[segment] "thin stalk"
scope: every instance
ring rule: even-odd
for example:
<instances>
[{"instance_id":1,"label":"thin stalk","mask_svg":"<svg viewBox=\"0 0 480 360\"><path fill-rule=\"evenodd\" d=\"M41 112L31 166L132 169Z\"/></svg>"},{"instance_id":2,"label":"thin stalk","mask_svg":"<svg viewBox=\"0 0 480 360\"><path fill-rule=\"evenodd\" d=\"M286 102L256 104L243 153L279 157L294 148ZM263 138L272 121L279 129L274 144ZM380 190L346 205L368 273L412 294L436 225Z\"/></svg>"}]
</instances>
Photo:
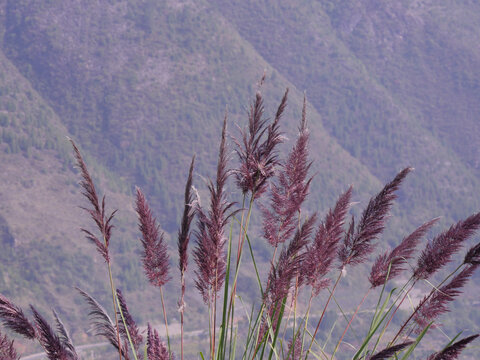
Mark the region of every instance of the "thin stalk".
<instances>
[{"instance_id":1,"label":"thin stalk","mask_svg":"<svg viewBox=\"0 0 480 360\"><path fill-rule=\"evenodd\" d=\"M232 307L231 311L230 324L230 329L229 348L229 359L231 359L232 353L233 339L233 335L234 323L233 325L234 319L234 311L233 307ZM230 306L234 306L234 301L233 304L231 299L230 304L232 305ZM230 314L230 311L229 312Z\"/></svg>"},{"instance_id":2,"label":"thin stalk","mask_svg":"<svg viewBox=\"0 0 480 360\"><path fill-rule=\"evenodd\" d=\"M107 264L111 289L112 294L113 306L114 313L115 317L115 322L117 339L119 354L119 359L122 360L122 346L120 341L119 326L117 314L117 308L115 292L115 288L114 286L112 273L110 263L108 262Z\"/></svg>"},{"instance_id":3,"label":"thin stalk","mask_svg":"<svg viewBox=\"0 0 480 360\"><path fill-rule=\"evenodd\" d=\"M277 309L278 305L276 306L272 316L271 323L270 327L266 333L267 337L263 345L261 354L260 359L263 359L263 357L266 345L268 342L268 338L273 328L273 325L276 318L278 318L276 322L275 332L273 335L271 347L271 351L270 351L268 359L271 360L274 351L277 338L280 330L281 320L282 320L285 307L286 303L286 296L282 301L280 309ZM279 310L279 312L278 317L276 315L277 310Z\"/></svg>"},{"instance_id":4,"label":"thin stalk","mask_svg":"<svg viewBox=\"0 0 480 360\"><path fill-rule=\"evenodd\" d=\"M391 297L396 290L395 288L390 291L382 305L379 311L379 315L375 317L375 320L372 328L368 332L366 337L363 341L360 347L351 360L358 360L361 355L363 359L364 357L362 354L366 349L371 339L376 332L387 316L389 312L385 313L386 306L390 301Z\"/></svg>"},{"instance_id":5,"label":"thin stalk","mask_svg":"<svg viewBox=\"0 0 480 360\"><path fill-rule=\"evenodd\" d=\"M313 288L312 289L308 305L305 316L304 330L303 331L302 338L302 342L300 354L304 353L303 352L304 345L305 335L307 331L309 316L310 311L314 295ZM300 330L300 326L298 330L299 332Z\"/></svg>"},{"instance_id":6,"label":"thin stalk","mask_svg":"<svg viewBox=\"0 0 480 360\"><path fill-rule=\"evenodd\" d=\"M274 335L272 330L273 328L273 322L275 318L278 308L278 303L275 303L275 306L272 313L271 318L268 314L268 310L266 311L266 315L265 319L267 328L262 338L260 338L260 333L261 327L260 325L259 332L257 335L257 340L256 342L254 354L252 358L253 359L257 354L259 352L260 346L262 346L262 350L261 352L260 359L263 359L263 357L266 345L268 343L269 337L273 339ZM283 305L284 304L284 300L282 300ZM264 306L265 304L261 305Z\"/></svg>"},{"instance_id":7,"label":"thin stalk","mask_svg":"<svg viewBox=\"0 0 480 360\"><path fill-rule=\"evenodd\" d=\"M183 360L184 350L183 345L184 347L184 315L182 310L181 315L181 359Z\"/></svg>"},{"instance_id":8,"label":"thin stalk","mask_svg":"<svg viewBox=\"0 0 480 360\"><path fill-rule=\"evenodd\" d=\"M212 338L212 306L211 291L209 288L209 299L208 310L209 328L209 352L210 358L211 360Z\"/></svg>"},{"instance_id":9,"label":"thin stalk","mask_svg":"<svg viewBox=\"0 0 480 360\"><path fill-rule=\"evenodd\" d=\"M410 329L409 329L407 334L406 334L405 338L409 338L415 329L414 326L410 326Z\"/></svg>"},{"instance_id":10,"label":"thin stalk","mask_svg":"<svg viewBox=\"0 0 480 360\"><path fill-rule=\"evenodd\" d=\"M310 352L314 342L315 337L319 329L321 323L326 312L326 310L331 300L337 286L341 278L342 274L341 270L334 285L322 312L321 316L318 322L308 349L306 353L305 359L307 359L308 355Z\"/></svg>"},{"instance_id":11,"label":"thin stalk","mask_svg":"<svg viewBox=\"0 0 480 360\"><path fill-rule=\"evenodd\" d=\"M182 287L180 304L181 308L180 310L181 322L181 360L184 360L184 305L185 285L185 275L183 270L182 268L181 277L181 287Z\"/></svg>"},{"instance_id":12,"label":"thin stalk","mask_svg":"<svg viewBox=\"0 0 480 360\"><path fill-rule=\"evenodd\" d=\"M462 263L441 282L438 286L433 288L427 297L423 302L426 302L436 291L439 288L451 277L462 267L466 264ZM414 316L420 307L418 305L409 317L404 323L393 339L390 343L390 346L394 344L396 340L401 333L409 322Z\"/></svg>"},{"instance_id":13,"label":"thin stalk","mask_svg":"<svg viewBox=\"0 0 480 360\"><path fill-rule=\"evenodd\" d=\"M371 331L373 326L377 319L377 315L386 286L390 274L392 263L390 262L385 280L382 286L382 289L379 296L377 304L375 308L374 316L372 318L368 333ZM388 314L401 296L400 294L402 293L410 281L411 281L412 277L403 285L403 286L399 293L399 294L388 310L387 313ZM372 353L374 352L381 338L386 330L386 327L384 327L382 332L378 338L373 350Z\"/></svg>"},{"instance_id":14,"label":"thin stalk","mask_svg":"<svg viewBox=\"0 0 480 360\"><path fill-rule=\"evenodd\" d=\"M377 312L380 306L383 295L385 291L386 286L389 274L390 274L391 267L391 263L390 263L388 268L387 277L386 281L383 283L381 292L380 293L377 304L375 308L375 312L373 317L369 328L369 332L371 331L374 323L377 316ZM405 288L408 283L408 282L403 286L401 292ZM394 303L396 303L399 297L398 296Z\"/></svg>"},{"instance_id":15,"label":"thin stalk","mask_svg":"<svg viewBox=\"0 0 480 360\"><path fill-rule=\"evenodd\" d=\"M258 313L254 324L251 328L253 330L249 334L247 338L247 342L246 347L249 345L253 338L258 338L261 325L257 327L258 323L262 319L263 313L265 309L265 305L263 303ZM254 346L250 346L250 349L248 355L249 358L252 353L252 351L256 350L256 342ZM247 348L245 348L243 359L245 359ZM252 357L252 360L255 356L255 353ZM254 330L258 328L258 332ZM256 335L254 334L257 333Z\"/></svg>"},{"instance_id":16,"label":"thin stalk","mask_svg":"<svg viewBox=\"0 0 480 360\"><path fill-rule=\"evenodd\" d=\"M241 252L241 248L243 233L243 225L245 213L245 207L246 195L243 195L242 206L242 213L240 225L240 229L238 242L237 249L237 260L236 265L238 268L239 264L239 260ZM252 200L250 200L250 205L252 202Z\"/></svg>"},{"instance_id":17,"label":"thin stalk","mask_svg":"<svg viewBox=\"0 0 480 360\"><path fill-rule=\"evenodd\" d=\"M240 226L237 251L237 259L235 272L234 279L234 286L236 289L236 279L238 272L239 257L240 253L239 254L240 245L243 234L243 225L245 214L245 208L246 196L244 193L243 197L242 202ZM226 321L226 324L228 324L232 318L230 329L231 330L233 326L233 320L234 312L233 308L234 304L234 300L233 298L235 293L233 287L232 290L228 309L228 313ZM225 286L225 290L224 301L228 301L228 288L229 287ZM232 334L230 331L229 351L229 355L231 355ZM228 336L227 329L225 335Z\"/></svg>"},{"instance_id":18,"label":"thin stalk","mask_svg":"<svg viewBox=\"0 0 480 360\"><path fill-rule=\"evenodd\" d=\"M341 314L347 323L349 320L347 314L340 305L338 301L336 299L335 295L332 295L332 298L335 303L337 307L340 311ZM359 341L358 336L354 329L351 329L351 332L352 330L354 336L357 337L357 341L358 339Z\"/></svg>"},{"instance_id":19,"label":"thin stalk","mask_svg":"<svg viewBox=\"0 0 480 360\"><path fill-rule=\"evenodd\" d=\"M370 287L365 294L360 303L357 307L347 326L344 331L337 344L333 352L331 359L333 360L334 356L338 349L351 324L356 316L360 308L363 304L369 293L370 293L371 287Z\"/></svg>"},{"instance_id":20,"label":"thin stalk","mask_svg":"<svg viewBox=\"0 0 480 360\"><path fill-rule=\"evenodd\" d=\"M396 307L388 321L384 328L384 332L385 331L387 327L388 327L394 316L399 309L402 304L408 295L411 290L412 290L416 283L416 281L414 281L409 290L405 291L405 293L403 297Z\"/></svg>"},{"instance_id":21,"label":"thin stalk","mask_svg":"<svg viewBox=\"0 0 480 360\"><path fill-rule=\"evenodd\" d=\"M169 354L169 358L172 358L172 354L171 351L169 334L168 327L167 315L166 314L164 298L163 293L163 287L160 287L160 291L162 307L164 317L166 332L168 347Z\"/></svg>"},{"instance_id":22,"label":"thin stalk","mask_svg":"<svg viewBox=\"0 0 480 360\"><path fill-rule=\"evenodd\" d=\"M297 274L296 279L294 295L292 301L293 308L295 311L294 310L294 315L293 334L295 334L295 330L296 324L295 325L296 315L296 303L298 291L298 276ZM284 343L286 332L292 311L292 306L290 306L287 318L287 320L285 323L281 341L282 340ZM271 261L271 270L269 271L273 271L274 264L276 259L276 253L278 249L278 242L275 246ZM300 232L301 226L301 212L299 209L298 214L299 212L298 219L298 229ZM266 291L268 291L269 283L270 278L268 278L266 287ZM282 354L283 352L283 344L282 346Z\"/></svg>"},{"instance_id":23,"label":"thin stalk","mask_svg":"<svg viewBox=\"0 0 480 360\"><path fill-rule=\"evenodd\" d=\"M233 324L235 301L236 289L238 276L242 254L243 245L248 229L250 219L252 211L254 199L254 194L252 194L250 199L248 212L245 220L245 224L243 227L243 222L244 216L242 210L242 220L240 226L240 232L238 249L237 258L236 268L234 280L233 287L230 298L229 311L231 315L230 322L230 339L229 343L230 348L229 353L231 356L231 349L233 337Z\"/></svg>"},{"instance_id":24,"label":"thin stalk","mask_svg":"<svg viewBox=\"0 0 480 360\"><path fill-rule=\"evenodd\" d=\"M298 276L297 274L296 280L296 284L294 294L294 315L293 328L292 333L295 334L296 330L296 326L297 310L298 291L299 290L298 285ZM299 328L300 330L300 325Z\"/></svg>"},{"instance_id":25,"label":"thin stalk","mask_svg":"<svg viewBox=\"0 0 480 360\"><path fill-rule=\"evenodd\" d=\"M293 305L294 298L292 298L292 303L290 307L289 306L289 311L287 317L287 319L284 326L282 337L282 341L286 340L285 339L286 332L290 318L291 315L293 311ZM295 335L295 324L294 326L293 332Z\"/></svg>"},{"instance_id":26,"label":"thin stalk","mask_svg":"<svg viewBox=\"0 0 480 360\"><path fill-rule=\"evenodd\" d=\"M217 290L218 282L217 284L218 279L217 268L216 266L215 275L215 282L213 294L213 321L213 325L212 346L212 351L211 355L213 360L215 357L215 346L216 326L216 316L217 296Z\"/></svg>"},{"instance_id":27,"label":"thin stalk","mask_svg":"<svg viewBox=\"0 0 480 360\"><path fill-rule=\"evenodd\" d=\"M283 333L282 337L282 341L285 341L285 337L290 317L293 311L294 316L293 319L293 327L292 332L295 337L296 329L296 320L298 293L298 274L296 278L296 283L292 300L292 304L289 308L289 310L286 323L285 324Z\"/></svg>"},{"instance_id":28,"label":"thin stalk","mask_svg":"<svg viewBox=\"0 0 480 360\"><path fill-rule=\"evenodd\" d=\"M401 304L405 299L415 284L414 282L408 291L404 291L407 286L411 280L413 278L411 277L403 286L399 293L399 294L388 310L387 313L388 315L400 298L403 291L405 294L400 303L396 308L393 313L386 325L383 327L382 331L377 339L377 340L372 351L372 353L374 353L378 346L382 338L386 331L386 330L394 316L396 311L398 310ZM372 320L372 324L369 331L371 330L375 317ZM384 286L382 290L382 294L385 287L385 283Z\"/></svg>"},{"instance_id":29,"label":"thin stalk","mask_svg":"<svg viewBox=\"0 0 480 360\"><path fill-rule=\"evenodd\" d=\"M222 358L225 358L225 350L226 352L225 340L227 332L228 319L227 316L227 311L229 287L230 270L231 260L232 235L233 229L233 222L231 222L230 227L229 239L227 251L227 263L225 276L224 295L221 331L218 349L218 353L217 357L220 358L220 353L222 354Z\"/></svg>"},{"instance_id":30,"label":"thin stalk","mask_svg":"<svg viewBox=\"0 0 480 360\"><path fill-rule=\"evenodd\" d=\"M248 235L246 235L247 243L249 247L249 251L252 259L252 261L256 275L257 281L259 288L262 299L264 295L263 287L262 287L259 273L258 268L256 264L255 257L254 255L252 246Z\"/></svg>"},{"instance_id":31,"label":"thin stalk","mask_svg":"<svg viewBox=\"0 0 480 360\"><path fill-rule=\"evenodd\" d=\"M268 360L271 360L272 357L275 349L276 342L280 328L281 321L283 317L285 307L287 299L285 298L282 303L282 306L279 315L278 320L276 324L276 329L273 340L271 345L271 349ZM263 360L263 355L262 358Z\"/></svg>"},{"instance_id":32,"label":"thin stalk","mask_svg":"<svg viewBox=\"0 0 480 360\"><path fill-rule=\"evenodd\" d=\"M335 329L336 325L338 321L338 318L337 318L332 325L323 345L321 348L323 354L325 351L326 346L327 348L328 343L330 340L332 336L333 332ZM327 359L328 360L328 356Z\"/></svg>"},{"instance_id":33,"label":"thin stalk","mask_svg":"<svg viewBox=\"0 0 480 360\"><path fill-rule=\"evenodd\" d=\"M120 315L121 316L125 331L130 344L133 355L135 360L139 360L138 359L133 342L131 338L130 332L129 332L127 324L119 301L117 296L116 295L116 300Z\"/></svg>"}]
</instances>

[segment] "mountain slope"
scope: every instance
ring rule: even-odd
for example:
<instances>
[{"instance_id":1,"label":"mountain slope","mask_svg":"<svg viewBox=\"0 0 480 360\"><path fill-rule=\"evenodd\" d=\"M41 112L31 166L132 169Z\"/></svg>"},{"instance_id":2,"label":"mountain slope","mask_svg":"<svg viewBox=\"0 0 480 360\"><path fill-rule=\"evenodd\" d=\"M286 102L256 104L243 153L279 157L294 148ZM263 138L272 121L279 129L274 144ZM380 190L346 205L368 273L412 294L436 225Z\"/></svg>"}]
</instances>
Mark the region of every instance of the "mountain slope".
<instances>
[{"instance_id":1,"label":"mountain slope","mask_svg":"<svg viewBox=\"0 0 480 360\"><path fill-rule=\"evenodd\" d=\"M443 128L452 115L445 112L442 120L437 117L441 109L435 110L435 102L429 102L434 97L456 111L468 111L475 117L478 92L473 92L467 81L464 85L452 83L455 77L447 70L458 52L453 49L454 35L450 34L450 47L442 48L443 58L438 58L438 51L431 55L427 46L433 36L442 38L442 31L421 32L424 20L405 5L374 2L302 2L278 5L274 2L216 1L216 6L261 55L297 87L306 89L313 105L321 115L325 126L344 148L368 167L372 173L383 179L397 171L399 166L411 165L417 170L411 183L403 189L408 194L404 208L410 221L439 215L446 216L449 221L460 218L479 208L479 199L470 195L480 190L477 173L466 159L465 154L474 154L475 142L468 141L476 132L471 119L458 113L454 123L450 122L457 131L444 131L457 139L454 146L431 129ZM468 56L455 68L474 68L478 57ZM469 30L468 23L464 26L457 24L455 35ZM413 49L423 56L422 61L408 56ZM445 91L455 86L462 88L457 97L452 96L453 91ZM467 102L476 106L465 107L466 103L458 100L464 94L468 94ZM437 70L426 67L436 55ZM443 22L428 15L430 23L440 26ZM460 133L470 133L462 142Z\"/></svg>"},{"instance_id":2,"label":"mountain slope","mask_svg":"<svg viewBox=\"0 0 480 360\"><path fill-rule=\"evenodd\" d=\"M395 216L381 246L396 242L406 231L437 215L445 225L478 209L480 201L475 195L480 187L475 161L477 122L476 64L479 58L475 49L469 50L468 45L477 35L472 29L478 13L473 5L463 5L444 22L451 3L444 1L441 6L390 5L376 1L309 2L191 1L130 0L87 2L76 0L0 0L0 168L0 237L10 248L2 256L0 291L26 302L35 297L44 309L51 304L62 307L64 315L73 310L66 322L76 324L81 306L72 302L71 284L85 286L108 305L102 263L77 230L90 221L77 207L81 200L66 135L78 142L100 189L107 192L108 206L120 209L113 244L115 277L141 321L157 316L157 295L144 281L140 263L132 191L137 184L144 190L168 236L172 263L176 262L175 241L187 167L194 152L198 158L194 182L206 204L205 178L213 177L221 122L227 107L230 136L238 136L237 125L244 127L248 107L264 69L268 76L263 89L268 116L272 116L286 87L290 87L290 99L282 125L289 142L282 146L282 154L292 146L301 112L304 89L307 93L314 179L308 210L325 212L340 192L353 182L357 213L371 196L402 167L410 165L416 168L402 189ZM189 293L190 324L195 324L193 311L203 311L197 293ZM270 251L261 238L254 241L266 267ZM179 293L175 270L168 292ZM176 296L167 299L175 322ZM251 284L247 280L238 287L251 296ZM91 284L86 269L93 267L95 283ZM354 276L345 280L354 287ZM83 323L74 330L83 334ZM448 122L454 116L458 123ZM258 229L258 220L251 225Z\"/></svg>"},{"instance_id":3,"label":"mountain slope","mask_svg":"<svg viewBox=\"0 0 480 360\"><path fill-rule=\"evenodd\" d=\"M187 3L177 7L168 2L156 5L124 1L113 4L96 3L87 6L72 0L51 2L48 6L29 1L7 1L4 46L9 57L62 118L72 135L95 155L102 164L153 194L155 202L162 209L161 224L169 231L175 231L177 214L180 207L181 189L178 181L194 151L201 158L208 158L208 169L213 166L215 157L207 139L215 136L226 105L233 120L244 123L246 105L262 69L270 67L216 12L200 2L194 5ZM323 180L335 184L328 177L351 173L347 167L357 162L335 147L317 122L318 117L312 112L312 130L325 140L312 153L324 154L326 150L337 153L339 172L334 169ZM295 128L299 116L301 97L293 88L289 107L297 116L286 124L290 131ZM291 85L278 75L267 88L269 97L279 99L282 89ZM207 175L200 162L200 173ZM154 19L146 21L147 14ZM335 189L341 190L346 184Z\"/></svg>"}]
</instances>

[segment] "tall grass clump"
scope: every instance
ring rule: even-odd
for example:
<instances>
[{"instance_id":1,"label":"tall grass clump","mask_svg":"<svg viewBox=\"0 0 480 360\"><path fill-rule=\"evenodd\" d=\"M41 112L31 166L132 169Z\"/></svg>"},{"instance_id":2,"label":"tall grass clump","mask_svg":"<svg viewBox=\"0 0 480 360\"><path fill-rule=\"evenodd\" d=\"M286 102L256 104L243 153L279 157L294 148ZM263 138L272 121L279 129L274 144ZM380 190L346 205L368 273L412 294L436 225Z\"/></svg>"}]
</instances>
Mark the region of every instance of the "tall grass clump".
<instances>
[{"instance_id":1,"label":"tall grass clump","mask_svg":"<svg viewBox=\"0 0 480 360\"><path fill-rule=\"evenodd\" d=\"M202 206L193 183L195 156L186 175L183 209L177 240L179 278L173 275L170 268L169 245L144 192L136 190L135 208L137 212L142 264L148 281L159 290L158 308L163 317L165 338L149 323L138 325L131 314L125 296L115 285L109 244L113 239L113 222L115 211L107 213L105 197L100 198L77 145L71 141L81 178L80 186L89 206L85 208L96 228L96 233L81 229L104 260L112 299L111 308L105 308L86 291L78 289L89 308L89 317L96 335L105 339L113 346L120 359L162 360L175 358L173 343L179 346L181 360L187 357L184 329L187 293L197 290L207 309L208 339L204 341L205 349L194 358L227 359L341 359L366 360L424 358L434 360L459 358L461 351L480 335L474 334L462 338L460 333L443 346L429 343L427 334L440 325L437 318L450 310L450 304L462 294L462 289L480 265L480 244L473 245L463 257L461 249L480 227L480 213L474 214L432 237L420 251L420 243L430 234L438 219L420 221L392 250L378 252L378 241L384 231L399 189L413 169L407 166L374 195L357 217L351 214L354 187L347 187L323 217L304 206L315 178L311 172L312 162L309 158L309 133L305 98L298 128L298 134L285 159L281 159L279 146L286 140L279 128L289 99L287 89L271 119L266 116L262 91L263 78L248 111L246 128L240 127L239 135L232 135L234 148L230 148L226 114L221 127L216 174L207 184L208 205ZM7 331L41 344L47 358L67 360L80 358L66 328L55 311L53 327L33 305L29 314L0 294L0 319ZM358 305L352 312L346 312L336 299L346 273L366 266L372 260L370 273L363 276L367 289L364 294L348 292ZM238 288L245 252L251 261L258 293L257 300L246 313L247 326L237 322L239 310L246 308ZM168 315L163 288L172 278L179 282L178 307L181 331L180 339L171 338L168 328ZM0 333L0 359L19 359L15 344L8 334ZM253 242L263 241L272 248L266 272L257 263ZM424 283L431 289L408 312L401 307L414 291L422 291ZM328 317L328 311L334 303L343 316L332 324ZM240 201L234 203L235 195L226 191L229 181L238 187ZM370 295L375 306L366 315L360 313ZM253 218L262 230L253 232L248 229ZM359 315L368 320L360 327L353 324ZM193 280L195 287L187 287L187 278ZM345 341L355 331L357 340ZM447 264L456 263L450 273ZM194 268L188 263L192 256Z\"/></svg>"}]
</instances>

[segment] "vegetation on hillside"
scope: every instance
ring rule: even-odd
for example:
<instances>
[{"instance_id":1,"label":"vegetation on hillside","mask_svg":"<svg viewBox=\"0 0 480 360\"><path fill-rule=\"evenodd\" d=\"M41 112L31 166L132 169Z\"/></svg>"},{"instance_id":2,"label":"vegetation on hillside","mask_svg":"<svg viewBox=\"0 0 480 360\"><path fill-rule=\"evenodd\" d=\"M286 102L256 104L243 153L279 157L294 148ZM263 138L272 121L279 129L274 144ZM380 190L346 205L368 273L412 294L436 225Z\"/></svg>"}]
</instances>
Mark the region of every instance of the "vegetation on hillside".
<instances>
[{"instance_id":1,"label":"vegetation on hillside","mask_svg":"<svg viewBox=\"0 0 480 360\"><path fill-rule=\"evenodd\" d=\"M312 171L317 175L305 208L311 213L318 208L321 216L349 184L355 185L354 201L361 202L351 210L357 215L369 196L403 167L412 166L417 169L400 190L399 205L391 209L394 216L380 246L386 250L425 219L442 216L438 225L447 226L478 210L480 202L475 195L480 189L478 169L478 72L479 53L471 44L478 43L478 34L473 30L478 20L478 4L442 0L434 3L404 2L400 4L381 4L375 1L262 2L238 1L176 1L130 0L84 3L77 0L55 0L39 3L32 0L0 0L0 192L0 241L9 245L0 255L0 290L26 306L30 298L37 298L44 311L55 297L60 314L81 322L78 306L69 305L72 279L79 279L77 286L86 284L89 274L79 269L85 264L94 269L96 282L86 289L105 302L101 262L89 258L79 232L71 233L85 222L78 209L72 159L66 136L74 137L91 167L95 182L105 188L119 212L118 239L112 246L118 271L116 276L138 319L145 320L152 309L138 306L142 299L136 292L142 290L150 300L155 296L141 276L141 266L132 254L140 251L133 228L135 217L131 199L137 185L143 189L157 215L168 242L174 240L182 211L182 180L193 153L198 157L194 181L209 177L217 162L212 139L227 108L232 124L229 135L236 136L235 124L243 124L247 103L259 75L265 70L271 79L264 85L273 99L264 105L273 113L285 87L290 87L290 104L285 111L285 136L291 139L279 149L285 156L296 134L295 120L299 117L304 89L310 100ZM268 273L269 247L264 243L256 243L260 272ZM475 323L477 315L458 311L455 331ZM249 281L256 275L252 271L237 283L242 294L255 298ZM190 306L201 311L199 296L185 299ZM261 222L253 219L250 227L255 235L261 232ZM84 341L84 323L72 332ZM167 308L176 309L176 299L167 300ZM464 305L476 300L467 292ZM348 276L345 282L353 286L359 282ZM174 291L175 285L167 284L168 291ZM208 196L206 190L200 191L201 198ZM72 237L74 246L65 246Z\"/></svg>"}]
</instances>

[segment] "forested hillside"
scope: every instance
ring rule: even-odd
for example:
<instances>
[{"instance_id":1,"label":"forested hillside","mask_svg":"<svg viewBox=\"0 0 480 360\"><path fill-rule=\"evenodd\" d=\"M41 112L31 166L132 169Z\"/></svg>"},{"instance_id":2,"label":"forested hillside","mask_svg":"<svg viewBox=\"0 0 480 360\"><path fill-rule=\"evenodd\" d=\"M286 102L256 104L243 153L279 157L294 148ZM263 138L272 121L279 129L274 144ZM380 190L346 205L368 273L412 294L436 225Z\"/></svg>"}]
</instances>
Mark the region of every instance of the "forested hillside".
<instances>
[{"instance_id":1,"label":"forested hillside","mask_svg":"<svg viewBox=\"0 0 480 360\"><path fill-rule=\"evenodd\" d=\"M202 197L207 195L205 179L213 177L223 116L227 110L229 135L235 137L246 123L248 108L263 72L267 75L262 91L265 96L267 113L272 117L286 87L290 89L288 108L281 125L288 139L282 148L284 154L292 145L300 118L304 91L307 97L314 179L308 209L325 213L339 193L353 183L359 207L399 170L410 165L416 169L405 183L382 247L395 242L422 223L436 216L443 217L434 232L480 209L479 114L480 59L479 36L480 6L475 2L441 1L291 1L287 2L139 0L97 1L63 0L0 0L0 244L0 292L25 305L35 300L43 310L54 305L72 325L74 336L84 342L85 320L80 320L81 303L71 287L82 286L104 301L109 301L102 262L78 229L91 226L88 216L78 208L83 202L67 136L77 142L100 190L107 193L107 207L119 208L112 241L115 276L142 322L156 312L151 300L158 296L145 282L140 262L133 193L136 185L144 191L170 241L173 274L176 278L176 233L182 208L183 188L191 156L196 155L195 184ZM260 238L256 245L267 263L269 250ZM191 309L201 309L199 296L190 293ZM229 141L233 169L236 165L231 137ZM168 299L173 313L179 298ZM172 282L169 288L177 294L179 285ZM240 284L241 290L248 291L248 282Z\"/></svg>"}]
</instances>

